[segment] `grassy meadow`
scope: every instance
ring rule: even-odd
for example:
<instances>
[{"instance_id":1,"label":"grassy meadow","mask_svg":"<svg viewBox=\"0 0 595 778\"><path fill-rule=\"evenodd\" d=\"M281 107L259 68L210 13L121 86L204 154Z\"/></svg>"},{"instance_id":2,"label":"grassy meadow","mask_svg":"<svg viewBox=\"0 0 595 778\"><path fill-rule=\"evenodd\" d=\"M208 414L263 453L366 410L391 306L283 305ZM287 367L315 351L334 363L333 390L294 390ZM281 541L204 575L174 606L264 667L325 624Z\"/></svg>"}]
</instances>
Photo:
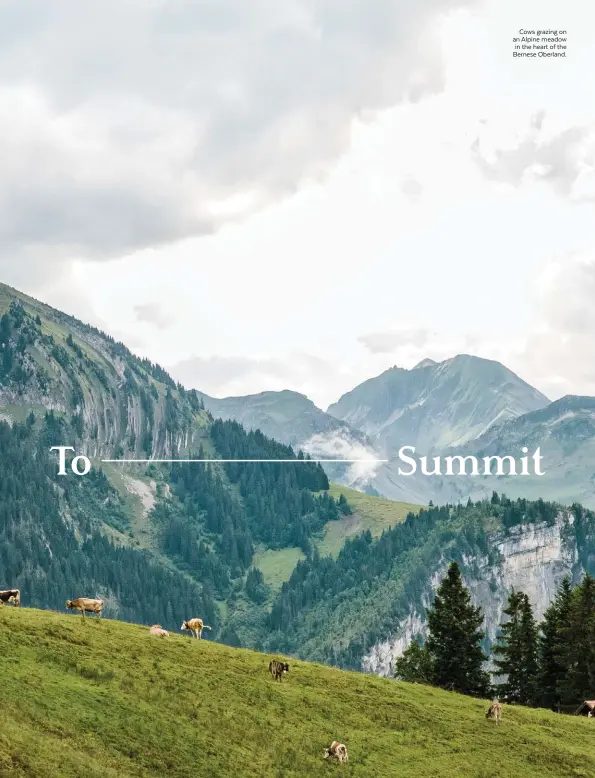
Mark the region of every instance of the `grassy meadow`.
<instances>
[{"instance_id":1,"label":"grassy meadow","mask_svg":"<svg viewBox=\"0 0 595 778\"><path fill-rule=\"evenodd\" d=\"M0 607L1 700L0 717L0 776L39 778L110 778L168 776L267 778L285 778L339 775L366 778L558 778L595 776L595 740L592 720L505 706L501 727L485 720L486 701L290 659L291 671L282 683L275 683L266 671L270 656L174 634L168 639L151 638L147 627L38 610ZM349 751L349 765L329 764L322 759L323 750L334 738L346 743Z\"/></svg>"}]
</instances>

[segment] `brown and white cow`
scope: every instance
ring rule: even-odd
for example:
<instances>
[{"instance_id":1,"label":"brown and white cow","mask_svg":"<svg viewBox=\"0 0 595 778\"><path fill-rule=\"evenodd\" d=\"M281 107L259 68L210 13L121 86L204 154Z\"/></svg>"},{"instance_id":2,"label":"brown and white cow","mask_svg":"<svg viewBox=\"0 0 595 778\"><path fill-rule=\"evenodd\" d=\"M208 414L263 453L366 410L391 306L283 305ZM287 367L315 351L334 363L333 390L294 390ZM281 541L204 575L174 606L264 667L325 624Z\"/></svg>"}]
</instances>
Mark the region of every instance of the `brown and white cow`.
<instances>
[{"instance_id":1,"label":"brown and white cow","mask_svg":"<svg viewBox=\"0 0 595 778\"><path fill-rule=\"evenodd\" d=\"M345 745L337 741L333 741L329 747L325 749L324 756L325 759L335 759L341 763L348 763L348 758L347 749Z\"/></svg>"},{"instance_id":2,"label":"brown and white cow","mask_svg":"<svg viewBox=\"0 0 595 778\"><path fill-rule=\"evenodd\" d=\"M154 625L150 627L150 631L151 635L158 637L169 637L169 632L161 627L161 625Z\"/></svg>"},{"instance_id":3,"label":"brown and white cow","mask_svg":"<svg viewBox=\"0 0 595 778\"><path fill-rule=\"evenodd\" d=\"M7 590L0 591L0 606L5 603L12 603L16 607L20 607L21 603L20 596L20 589L9 589Z\"/></svg>"},{"instance_id":4,"label":"brown and white cow","mask_svg":"<svg viewBox=\"0 0 595 778\"><path fill-rule=\"evenodd\" d=\"M66 600L66 608L80 611L84 619L85 612L96 613L100 619L101 617L101 612L104 605L104 601L100 599L96 599L83 597L80 597L73 600Z\"/></svg>"},{"instance_id":5,"label":"brown and white cow","mask_svg":"<svg viewBox=\"0 0 595 778\"><path fill-rule=\"evenodd\" d=\"M486 713L486 719L493 719L497 725L500 723L502 712L502 705L496 698L490 705Z\"/></svg>"},{"instance_id":6,"label":"brown and white cow","mask_svg":"<svg viewBox=\"0 0 595 778\"><path fill-rule=\"evenodd\" d=\"M183 622L181 627L181 631L187 630L191 632L193 636L199 639L202 639L202 633L203 629L211 630L212 628L209 626L204 624L202 618L194 618Z\"/></svg>"}]
</instances>

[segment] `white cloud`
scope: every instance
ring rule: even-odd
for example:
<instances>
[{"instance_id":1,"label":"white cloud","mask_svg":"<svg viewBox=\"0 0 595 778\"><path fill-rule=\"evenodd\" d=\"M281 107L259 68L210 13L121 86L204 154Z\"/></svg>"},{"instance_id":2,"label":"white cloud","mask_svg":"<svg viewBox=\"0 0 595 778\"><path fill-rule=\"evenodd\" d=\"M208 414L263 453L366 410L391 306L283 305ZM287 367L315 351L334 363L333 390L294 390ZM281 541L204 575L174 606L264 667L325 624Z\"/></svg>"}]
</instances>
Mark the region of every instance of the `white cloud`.
<instances>
[{"instance_id":1,"label":"white cloud","mask_svg":"<svg viewBox=\"0 0 595 778\"><path fill-rule=\"evenodd\" d=\"M346 485L368 484L382 465L378 454L372 447L353 440L347 432L329 432L315 435L299 447L305 452L309 454L314 458L324 458L350 460L361 460L350 463L345 476Z\"/></svg>"},{"instance_id":2,"label":"white cloud","mask_svg":"<svg viewBox=\"0 0 595 778\"><path fill-rule=\"evenodd\" d=\"M5 277L55 304L92 316L144 354L170 366L176 378L216 396L289 388L303 392L324 408L357 383L395 364L410 368L426 356L439 360L464 352L501 360L549 396L595 390L591 374L593 333L590 275L595 252L595 223L593 219L595 107L585 90L585 76L595 65L592 30L583 1L526 0L521 17L513 0L486 0L437 21L449 2L368 5L357 1L319 5L307 2L236 4L218 3L155 5L143 14L129 1L111 39L107 34L108 4L78 36L68 35L67 57L57 57L55 30L72 31L83 13L66 2L27 17L28 3L11 4L15 34L0 59L0 116L10 117L0 132L9 161L0 188L10 217L0 229ZM512 38L521 24L565 24L570 52L567 60L522 62L512 59ZM56 261L69 256L72 264L51 285L43 275L25 277L15 254ZM158 304L160 327L137 318L145 305Z\"/></svg>"},{"instance_id":3,"label":"white cloud","mask_svg":"<svg viewBox=\"0 0 595 778\"><path fill-rule=\"evenodd\" d=\"M172 325L175 320L174 317L164 310L160 303L156 302L146 303L134 305L134 312L139 322L146 322L153 325L159 329L166 330Z\"/></svg>"},{"instance_id":4,"label":"white cloud","mask_svg":"<svg viewBox=\"0 0 595 778\"><path fill-rule=\"evenodd\" d=\"M15 254L35 247L45 260L81 258L104 259L196 235L207 234L296 189L305 177L323 177L348 144L350 119L362 111L383 109L414 93L417 97L439 90L442 84L441 58L432 55L426 27L438 12L469 4L474 0L427 0L397 5L390 0L377 0L372 12L365 0L317 3L310 0L252 0L249 7L241 0L168 1L110 0L89 8L71 0L42 4L36 0L5 0L0 10L0 138L4 161L0 178L0 206L5 217L0 225L0 247Z\"/></svg>"}]
</instances>

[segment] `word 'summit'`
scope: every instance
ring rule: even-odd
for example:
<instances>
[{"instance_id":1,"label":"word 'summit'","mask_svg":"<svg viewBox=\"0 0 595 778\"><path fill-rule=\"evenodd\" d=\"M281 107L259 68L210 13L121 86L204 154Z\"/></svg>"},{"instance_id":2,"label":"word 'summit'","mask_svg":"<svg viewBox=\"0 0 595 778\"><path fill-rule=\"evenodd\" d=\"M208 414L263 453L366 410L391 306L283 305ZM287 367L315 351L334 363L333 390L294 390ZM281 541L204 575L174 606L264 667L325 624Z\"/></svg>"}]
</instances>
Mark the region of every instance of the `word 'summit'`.
<instances>
[{"instance_id":1,"label":"word 'summit'","mask_svg":"<svg viewBox=\"0 0 595 778\"><path fill-rule=\"evenodd\" d=\"M463 456L458 455L448 456L444 458L446 469L442 472L442 462L440 456L433 456L434 465L432 470L428 470L428 456L419 456L419 462L421 466L421 474L428 476L437 475L498 475L529 475L534 474L542 477L546 473L540 469L540 462L543 458L538 447L532 456L534 473L529 473L529 463L528 448L524 446L521 450L525 456L520 457L521 472L517 473L515 457L511 456L483 456L484 471L480 473L479 464L479 459L473 455ZM417 461L404 452L415 453L415 446L404 446L399 449L398 458L411 468L403 471L399 466L398 473L404 476L413 475L417 470ZM456 474L452 468L456 461L459 465L459 470ZM504 469L505 460L510 466L507 474ZM467 461L471 462L471 472L467 473ZM492 473L492 462L496 463L496 472Z\"/></svg>"}]
</instances>

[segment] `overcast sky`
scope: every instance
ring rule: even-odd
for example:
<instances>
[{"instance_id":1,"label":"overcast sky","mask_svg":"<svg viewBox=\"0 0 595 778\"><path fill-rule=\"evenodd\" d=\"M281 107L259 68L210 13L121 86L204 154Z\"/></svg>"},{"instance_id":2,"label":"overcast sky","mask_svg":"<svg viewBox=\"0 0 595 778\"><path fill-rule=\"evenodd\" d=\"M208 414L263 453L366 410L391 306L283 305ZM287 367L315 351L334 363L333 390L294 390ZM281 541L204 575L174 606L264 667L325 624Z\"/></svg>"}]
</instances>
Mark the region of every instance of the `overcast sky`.
<instances>
[{"instance_id":1,"label":"overcast sky","mask_svg":"<svg viewBox=\"0 0 595 778\"><path fill-rule=\"evenodd\" d=\"M595 60L595 35L590 4L576 0L408 0L108 0L97 5L66 0L2 0L0 13L0 279L106 330L140 354L164 364L179 381L217 396L289 388L304 392L323 408L361 381L395 364L409 368L426 356L439 360L463 352L500 360L552 399L567 393L595 394L595 107L591 94ZM568 30L567 59L512 59L512 38L520 28Z\"/></svg>"}]
</instances>

